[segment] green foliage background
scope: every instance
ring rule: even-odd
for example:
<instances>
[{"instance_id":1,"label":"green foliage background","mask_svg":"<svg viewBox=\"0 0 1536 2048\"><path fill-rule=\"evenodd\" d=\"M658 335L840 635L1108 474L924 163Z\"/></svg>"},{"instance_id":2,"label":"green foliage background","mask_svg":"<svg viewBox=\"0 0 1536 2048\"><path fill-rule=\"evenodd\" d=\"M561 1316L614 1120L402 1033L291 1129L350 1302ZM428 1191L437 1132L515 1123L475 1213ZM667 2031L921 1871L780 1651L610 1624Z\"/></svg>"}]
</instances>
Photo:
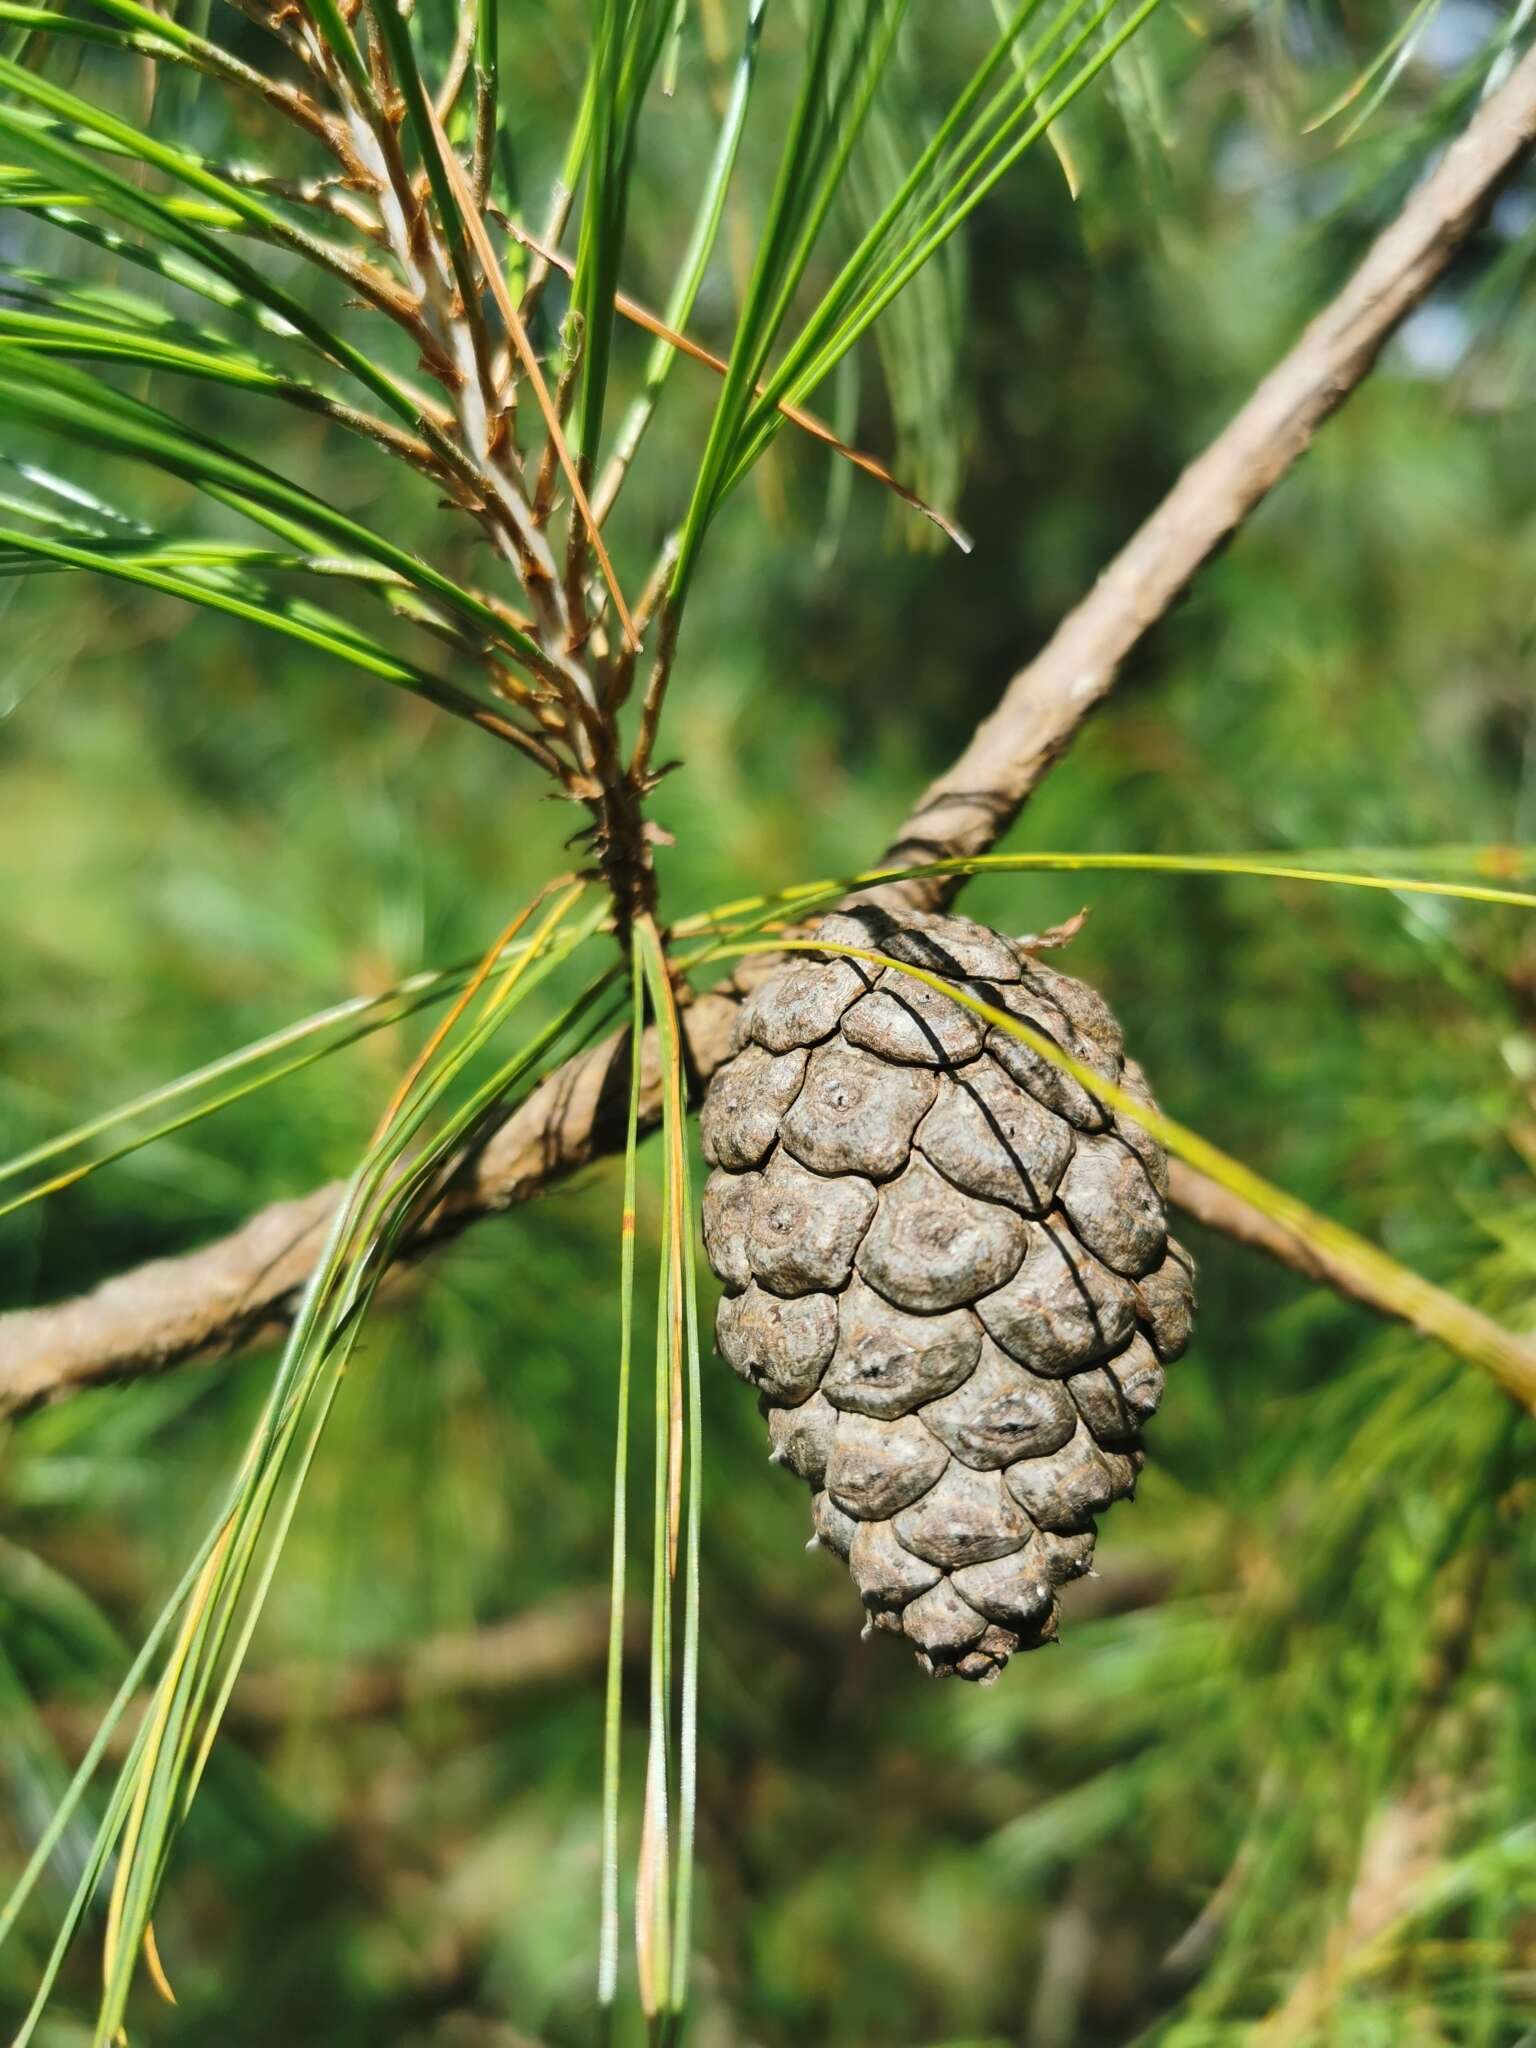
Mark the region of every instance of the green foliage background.
<instances>
[{"instance_id":1,"label":"green foliage background","mask_svg":"<svg viewBox=\"0 0 1536 2048\"><path fill-rule=\"evenodd\" d=\"M717 1362L708 1379L699 1969L693 2036L700 2044L1228 2043L1271 2015L1271 2040L1514 2046L1536 2025L1536 1662L1530 1430L1472 1370L1193 1230L1204 1273L1201 1333L1172 1378L1138 1505L1112 1515L1062 1648L1021 1662L990 1692L930 1685L888 1643L861 1644L846 1576L803 1545L804 1494L768 1465L753 1403ZM1449 0L1386 104L1346 150L1303 127L1371 58L1383 23L1314 12L1158 24L1150 55L1070 124L1086 187L1075 206L1043 152L991 204L909 334L956 437L902 454L937 476L961 453L972 557L914 548L910 516L787 437L715 534L669 711L663 886L668 911L861 866L1031 649L1320 302L1470 102L1492 16ZM157 1927L180 2006L140 2005L136 2041L505 2046L592 2038L602 1637L616 1325L616 1169L471 1233L382 1314L355 1365ZM559 865L573 817L475 733L173 601L55 577L7 585L0 714L0 1138L7 1153L328 1001L470 953ZM1180 852L1536 841L1536 426L1522 297L1536 193L1529 178L1316 448L1160 633L1015 831L1016 846ZM1018 931L1092 904L1067 964L1105 990L1171 1112L1515 1327L1529 1326L1536 1260L1536 936L1517 914L1255 881L1043 877L977 883L964 907ZM93 1395L18 1424L0 1446L0 1858L19 1862L134 1642L205 1520L264 1385L260 1357ZM3 1305L61 1296L348 1169L418 1038L404 1026L0 1225ZM661 296L708 129L690 92L655 121L630 289ZM298 423L266 458L409 543L434 519L357 450ZM634 559L663 532L713 394L683 365L629 520ZM553 168L580 70L555 24L518 49L529 180ZM43 1907L0 1957L0 2012L24 2006L49 1931ZM769 158L783 46L771 44L744 161L748 194ZM48 2044L86 2040L95 1963L84 1943ZM862 446L893 440L871 353L854 403ZM915 57L903 121L920 119L945 55L937 35ZM371 1712L357 1678L406 1671L405 1699ZM724 330L731 285L721 265L695 321ZM197 423L218 432L228 394L206 391Z\"/></svg>"}]
</instances>

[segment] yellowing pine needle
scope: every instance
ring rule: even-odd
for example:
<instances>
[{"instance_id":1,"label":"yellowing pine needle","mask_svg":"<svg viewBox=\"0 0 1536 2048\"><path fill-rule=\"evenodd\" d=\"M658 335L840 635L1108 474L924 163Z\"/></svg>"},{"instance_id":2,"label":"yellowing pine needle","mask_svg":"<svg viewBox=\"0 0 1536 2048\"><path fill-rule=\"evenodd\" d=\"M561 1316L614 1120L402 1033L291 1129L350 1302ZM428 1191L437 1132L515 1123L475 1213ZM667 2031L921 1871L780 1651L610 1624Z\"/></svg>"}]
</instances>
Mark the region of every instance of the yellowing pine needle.
<instances>
[{"instance_id":1,"label":"yellowing pine needle","mask_svg":"<svg viewBox=\"0 0 1536 2048\"><path fill-rule=\"evenodd\" d=\"M403 1077L375 1129L372 1142L376 1145L388 1130L423 1071L485 983L504 951L543 902L558 890L579 887L571 875L564 875L545 885L503 928L446 1015L442 1018ZM497 995L493 1007L503 1001L517 980L521 961Z\"/></svg>"},{"instance_id":2,"label":"yellowing pine needle","mask_svg":"<svg viewBox=\"0 0 1536 2048\"><path fill-rule=\"evenodd\" d=\"M653 1726L652 1755L668 1756L665 1731L671 1696L670 1636L673 1581L677 1575L684 1491L684 1450L687 1459L680 1694L678 1704L675 1869L667 1869L667 1889L655 1894L655 1910L636 1934L654 1993L669 2025L660 2039L672 2043L687 2000L697 1794L697 1721L702 1482L700 1373L682 1032L669 961L652 917L637 918L634 942L643 966L661 1049L666 1159L663 1242L665 1331L667 1342L666 1444L668 1461L665 1513L667 1548L665 1572L656 1559L661 1652L660 1686L653 1666ZM670 1932L670 1960L647 1953Z\"/></svg>"},{"instance_id":3,"label":"yellowing pine needle","mask_svg":"<svg viewBox=\"0 0 1536 2048\"><path fill-rule=\"evenodd\" d=\"M143 1954L147 1972L154 1987L162 1998L174 2007L178 2002L165 1970L160 1956L152 1922L146 1925L143 1941Z\"/></svg>"},{"instance_id":4,"label":"yellowing pine needle","mask_svg":"<svg viewBox=\"0 0 1536 2048\"><path fill-rule=\"evenodd\" d=\"M209 1602L233 1530L234 1517L228 1517L198 1579L157 1689L145 1756L153 1761L163 1745L177 1686L208 1613ZM138 1773L133 1802L121 1840L108 1909L102 1954L104 1983L109 1992L119 1969L117 1952L121 1939L126 1894L136 1867L136 1854L155 1773L152 1761Z\"/></svg>"},{"instance_id":5,"label":"yellowing pine needle","mask_svg":"<svg viewBox=\"0 0 1536 2048\"><path fill-rule=\"evenodd\" d=\"M778 906L798 917L816 905L854 891L930 877L968 878L989 873L1042 872L1118 872L1282 880L1536 910L1536 893L1488 885L1424 879L1414 875L1365 873L1310 864L1305 855L1295 862L1260 854L1165 855L1029 852L1016 854L979 856L867 870L854 875L795 885L782 891L740 898L672 924L675 936L700 934L730 919ZM1426 849L1423 858L1475 862L1478 873L1520 873L1532 864L1516 849L1492 847ZM1381 861L1415 858L1409 850L1382 850Z\"/></svg>"},{"instance_id":6,"label":"yellowing pine needle","mask_svg":"<svg viewBox=\"0 0 1536 2048\"><path fill-rule=\"evenodd\" d=\"M644 1812L635 1904L636 1960L642 2009L648 2019L657 2018L667 2003L667 1968L669 1959L668 1866L668 1838L665 1746L653 1738L648 1755Z\"/></svg>"},{"instance_id":7,"label":"yellowing pine needle","mask_svg":"<svg viewBox=\"0 0 1536 2048\"><path fill-rule=\"evenodd\" d=\"M683 1393L685 1338L684 1238L689 1226L685 1200L686 1172L683 1152L686 1124L681 1077L681 1030L663 948L651 917L638 920L640 941L646 946L654 1002L664 1013L657 1021L664 1025L667 1180L669 1219L667 1309L670 1379L668 1483L668 1565L670 1576L676 1576L681 1516L683 1444Z\"/></svg>"},{"instance_id":8,"label":"yellowing pine needle","mask_svg":"<svg viewBox=\"0 0 1536 2048\"><path fill-rule=\"evenodd\" d=\"M113 1849L116 1855L102 1954L104 1985L97 2037L107 2042L119 2026L139 1958L165 1996L172 1994L153 1947L151 1915L169 1846L195 1794L283 1549L287 1531L368 1302L416 1199L430 1191L438 1169L512 1078L525 1073L607 983L605 976L457 1108L427 1150L402 1168L403 1151L437 1099L498 1024L502 1009L538 977L524 971L546 954L540 972L593 933L595 916L566 931L563 921L586 885L565 877L536 896L529 913L554 890L560 892L503 985L492 989L461 1046L439 1048L433 1060L412 1067L417 1083L398 1098L337 1213L260 1421L249 1443L223 1515L199 1554L201 1563L174 1596L165 1621L186 1603L143 1726L97 1838L96 1865L85 1873L72 1910L76 1921ZM41 2004L36 2003L19 2039L30 2039Z\"/></svg>"},{"instance_id":9,"label":"yellowing pine needle","mask_svg":"<svg viewBox=\"0 0 1536 2048\"><path fill-rule=\"evenodd\" d=\"M601 1880L597 2003L610 2016L617 1997L619 1938L619 1841L621 1796L624 1635L629 1513L629 1424L632 1382L637 1206L637 1170L645 1008L644 976L638 956L631 952L630 1071L620 1235L620 1339L617 1382L609 1625L604 1709Z\"/></svg>"}]
</instances>

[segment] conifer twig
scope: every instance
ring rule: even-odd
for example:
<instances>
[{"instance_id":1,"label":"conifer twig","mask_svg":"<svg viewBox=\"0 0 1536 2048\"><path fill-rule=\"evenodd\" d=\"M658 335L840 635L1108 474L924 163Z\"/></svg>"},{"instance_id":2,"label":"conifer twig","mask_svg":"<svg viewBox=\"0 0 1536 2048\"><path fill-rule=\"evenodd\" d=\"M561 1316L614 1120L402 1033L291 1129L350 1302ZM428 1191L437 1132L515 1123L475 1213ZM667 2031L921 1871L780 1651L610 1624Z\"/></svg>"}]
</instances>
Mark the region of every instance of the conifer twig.
<instances>
[{"instance_id":1,"label":"conifer twig","mask_svg":"<svg viewBox=\"0 0 1536 2048\"><path fill-rule=\"evenodd\" d=\"M1036 658L1016 676L955 765L927 790L885 857L889 866L980 853L994 842L1115 681L1126 657L1165 616L1202 565L1304 453L1317 429L1365 378L1387 339L1448 269L1500 187L1536 143L1536 51L1476 111L1464 134L1409 198L1344 288L1170 493ZM229 1352L286 1322L340 1196L333 1185L260 1211L231 1235L182 1257L150 1262L73 1301L0 1315L0 1414L22 1412L94 1386ZM525 1201L619 1143L628 1054L620 1040L580 1054L544 1081L464 1166L411 1242L413 1253L483 1216ZM1331 1286L1338 1278L1228 1197L1220 1213L1182 1171L1177 1195L1220 1230ZM702 1083L727 1054L739 990L727 983L682 1012L695 1083ZM641 1118L653 1128L660 1108L660 1077L653 1051L647 1059ZM954 884L899 884L908 900L943 900ZM1353 1297L1388 1315L1392 1305L1359 1290Z\"/></svg>"}]
</instances>

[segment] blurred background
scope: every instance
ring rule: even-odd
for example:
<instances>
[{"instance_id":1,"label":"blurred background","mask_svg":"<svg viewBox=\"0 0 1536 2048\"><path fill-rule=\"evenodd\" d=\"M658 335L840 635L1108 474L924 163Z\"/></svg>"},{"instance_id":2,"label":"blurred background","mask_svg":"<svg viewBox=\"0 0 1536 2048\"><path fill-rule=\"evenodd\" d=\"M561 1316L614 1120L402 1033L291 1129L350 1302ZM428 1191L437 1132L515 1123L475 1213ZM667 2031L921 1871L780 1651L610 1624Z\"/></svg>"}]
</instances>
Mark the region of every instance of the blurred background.
<instances>
[{"instance_id":1,"label":"blurred background","mask_svg":"<svg viewBox=\"0 0 1536 2048\"><path fill-rule=\"evenodd\" d=\"M716 1359L708 1374L698 1958L692 2038L704 2047L1278 2042L1506 2047L1536 2039L1536 1658L1531 1426L1472 1368L1191 1227L1204 1281L1197 1343L1172 1375L1139 1500L1107 1518L1096 1579L1071 1590L1064 1639L983 1692L926 1681L898 1645L866 1642L842 1567L808 1553L804 1489L768 1466L755 1403ZM785 437L718 527L668 712L662 884L671 914L864 864L1017 668L1332 289L1476 102L1518 17L1506 8L1170 5L1065 128L1069 165L1035 151L825 409L960 518L977 545L963 558L870 484ZM354 1363L156 1926L179 2006L142 1998L136 2041L498 2048L593 2039L601 1718L617 1315L618 1174L602 1167L437 1255L379 1315ZM326 1003L477 952L566 854L573 820L513 758L423 707L175 601L68 577L0 585L0 1148L7 1155ZM1515 880L1536 841L1536 336L1530 288L1536 182L1527 174L1308 458L1154 637L1012 835L1014 848L1175 852L1501 845ZM965 909L1015 932L1092 908L1064 964L1104 990L1170 1113L1513 1327L1530 1327L1536 1282L1536 928L1519 913L1274 882L1104 875L989 878ZM73 1399L0 1437L0 1872L19 1868L136 1645L212 1512L271 1375L270 1352ZM0 1304L56 1299L350 1168L426 1024L388 1031L0 1223ZM626 286L659 299L683 235L738 10L707 0L673 101L653 113ZM524 128L517 170L536 216L581 86L582 10L555 4L513 24ZM412 545L440 546L431 498L299 417L255 452ZM714 393L683 364L613 538L632 577L675 517ZM949 13L918 9L890 130L905 147L961 75ZM771 24L738 194L760 204L795 72L792 13ZM0 1958L0 2016L24 2010L80 1853L73 1837ZM85 1939L40 2041L86 2042L98 1967ZM728 336L734 278L722 262L693 324L704 341ZM0 228L6 262L79 260L15 218ZM239 403L199 388L196 424L239 441ZM228 111L201 101L175 117L211 146ZM637 1647L627 1761L636 1784L644 1736ZM647 1158L640 1229L654 1246L658 1194Z\"/></svg>"}]
</instances>

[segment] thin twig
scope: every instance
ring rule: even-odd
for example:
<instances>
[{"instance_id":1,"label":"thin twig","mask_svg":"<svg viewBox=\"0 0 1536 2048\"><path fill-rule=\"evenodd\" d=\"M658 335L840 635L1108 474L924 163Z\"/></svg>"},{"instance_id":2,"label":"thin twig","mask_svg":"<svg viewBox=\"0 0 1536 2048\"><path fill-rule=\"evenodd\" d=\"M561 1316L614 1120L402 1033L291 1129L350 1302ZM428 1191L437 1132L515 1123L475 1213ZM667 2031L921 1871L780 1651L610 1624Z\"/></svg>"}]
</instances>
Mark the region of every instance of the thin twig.
<instances>
[{"instance_id":1,"label":"thin twig","mask_svg":"<svg viewBox=\"0 0 1536 2048\"><path fill-rule=\"evenodd\" d=\"M638 629L643 635L662 605L677 557L679 537L674 533L668 539L660 551L637 603L635 616ZM632 650L622 648L610 668L605 706L610 718L626 703L632 687L636 668L636 657Z\"/></svg>"},{"instance_id":2,"label":"thin twig","mask_svg":"<svg viewBox=\"0 0 1536 2048\"><path fill-rule=\"evenodd\" d=\"M661 628L656 655L646 682L640 722L631 763L631 776L636 784L643 787L647 778L662 711L675 657L679 624L677 612L662 603Z\"/></svg>"},{"instance_id":3,"label":"thin twig","mask_svg":"<svg viewBox=\"0 0 1536 2048\"><path fill-rule=\"evenodd\" d=\"M259 97L347 163L351 161L342 124L304 92L285 81L272 78L211 41L198 37L175 45L187 59L207 75L235 84ZM258 7L231 0L238 10L271 31L272 23ZM295 44L280 37L291 50Z\"/></svg>"},{"instance_id":4,"label":"thin twig","mask_svg":"<svg viewBox=\"0 0 1536 2048\"><path fill-rule=\"evenodd\" d=\"M209 162L208 167L232 184L318 212L326 212L372 243L383 242L383 230L378 218L348 194L342 179L335 175L306 179L295 179L279 176L236 162Z\"/></svg>"},{"instance_id":5,"label":"thin twig","mask_svg":"<svg viewBox=\"0 0 1536 2048\"><path fill-rule=\"evenodd\" d=\"M433 101L433 110L438 121L445 124L458 99L468 75L470 60L474 47L476 27L474 6L460 5L458 26L449 64Z\"/></svg>"},{"instance_id":6,"label":"thin twig","mask_svg":"<svg viewBox=\"0 0 1536 2048\"><path fill-rule=\"evenodd\" d=\"M543 528L550 519L559 467L557 447L552 437L547 437L537 473L532 498L533 515L536 526ZM580 347L573 347L561 369L556 386L555 400L556 410L562 425L567 421L577 386L582 354Z\"/></svg>"}]
</instances>

